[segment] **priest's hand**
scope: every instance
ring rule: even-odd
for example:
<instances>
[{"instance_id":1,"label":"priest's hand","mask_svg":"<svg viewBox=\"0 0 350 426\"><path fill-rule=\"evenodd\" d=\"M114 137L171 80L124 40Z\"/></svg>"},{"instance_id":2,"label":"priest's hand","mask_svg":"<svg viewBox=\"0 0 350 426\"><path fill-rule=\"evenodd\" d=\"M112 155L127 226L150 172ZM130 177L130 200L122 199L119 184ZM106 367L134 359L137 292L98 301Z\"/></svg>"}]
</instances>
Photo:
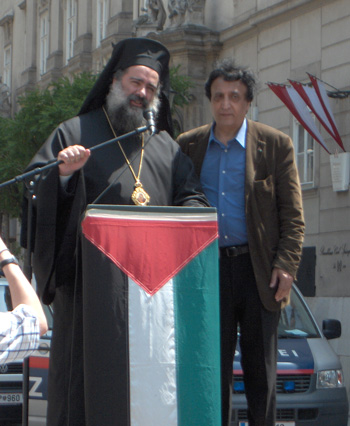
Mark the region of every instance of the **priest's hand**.
<instances>
[{"instance_id":1,"label":"priest's hand","mask_svg":"<svg viewBox=\"0 0 350 426\"><path fill-rule=\"evenodd\" d=\"M81 169L85 165L91 154L90 150L82 146L78 145L74 145L66 148L59 152L57 159L64 162L59 165L59 172L60 176L67 176L71 175L76 171Z\"/></svg>"}]
</instances>

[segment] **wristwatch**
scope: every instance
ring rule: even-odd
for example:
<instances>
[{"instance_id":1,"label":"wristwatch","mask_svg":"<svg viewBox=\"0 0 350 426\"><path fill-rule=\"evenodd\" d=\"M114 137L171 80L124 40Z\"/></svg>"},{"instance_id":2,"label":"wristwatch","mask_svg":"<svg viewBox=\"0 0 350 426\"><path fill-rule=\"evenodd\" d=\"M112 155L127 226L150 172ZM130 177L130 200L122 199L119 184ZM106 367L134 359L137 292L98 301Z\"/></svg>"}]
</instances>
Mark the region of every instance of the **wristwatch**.
<instances>
[{"instance_id":1,"label":"wristwatch","mask_svg":"<svg viewBox=\"0 0 350 426\"><path fill-rule=\"evenodd\" d=\"M19 265L19 263L16 257L14 256L12 256L0 262L0 271L2 271L3 267L9 264L13 263L17 265Z\"/></svg>"}]
</instances>

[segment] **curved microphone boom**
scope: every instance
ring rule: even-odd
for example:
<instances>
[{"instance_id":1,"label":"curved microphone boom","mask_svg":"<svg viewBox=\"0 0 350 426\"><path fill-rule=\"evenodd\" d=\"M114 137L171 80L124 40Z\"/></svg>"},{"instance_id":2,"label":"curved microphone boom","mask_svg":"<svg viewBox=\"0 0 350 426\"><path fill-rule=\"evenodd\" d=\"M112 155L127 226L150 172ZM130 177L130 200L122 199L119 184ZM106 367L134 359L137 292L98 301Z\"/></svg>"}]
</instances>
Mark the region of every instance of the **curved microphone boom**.
<instances>
[{"instance_id":1,"label":"curved microphone boom","mask_svg":"<svg viewBox=\"0 0 350 426\"><path fill-rule=\"evenodd\" d=\"M143 116L146 119L148 127L151 133L151 135L154 135L156 132L155 115L153 110L152 109L148 109L144 111Z\"/></svg>"}]
</instances>

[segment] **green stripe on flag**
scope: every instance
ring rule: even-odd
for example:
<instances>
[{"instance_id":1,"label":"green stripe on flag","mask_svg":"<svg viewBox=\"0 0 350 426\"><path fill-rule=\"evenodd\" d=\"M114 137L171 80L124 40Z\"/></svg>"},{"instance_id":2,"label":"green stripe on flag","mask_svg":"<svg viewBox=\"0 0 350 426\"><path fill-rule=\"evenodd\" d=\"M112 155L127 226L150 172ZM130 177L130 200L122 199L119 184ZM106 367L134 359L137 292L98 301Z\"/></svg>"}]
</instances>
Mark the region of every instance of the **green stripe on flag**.
<instances>
[{"instance_id":1,"label":"green stripe on flag","mask_svg":"<svg viewBox=\"0 0 350 426\"><path fill-rule=\"evenodd\" d=\"M216 240L192 260L174 279L174 295L175 329L177 368L178 426L221 426L220 354L219 298L218 244Z\"/></svg>"}]
</instances>

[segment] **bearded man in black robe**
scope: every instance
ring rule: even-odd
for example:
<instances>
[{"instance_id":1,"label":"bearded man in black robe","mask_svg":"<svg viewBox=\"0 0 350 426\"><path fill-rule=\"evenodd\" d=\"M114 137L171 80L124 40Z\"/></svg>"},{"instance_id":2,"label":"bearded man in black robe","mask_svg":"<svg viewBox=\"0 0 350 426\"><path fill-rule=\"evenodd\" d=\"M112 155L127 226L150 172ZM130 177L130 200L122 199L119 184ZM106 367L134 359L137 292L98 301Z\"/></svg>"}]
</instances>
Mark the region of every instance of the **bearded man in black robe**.
<instances>
[{"instance_id":1,"label":"bearded man in black robe","mask_svg":"<svg viewBox=\"0 0 350 426\"><path fill-rule=\"evenodd\" d=\"M80 229L81 217L88 204L174 206L209 206L203 194L189 158L183 154L171 137L172 127L168 98L169 90L169 51L162 45L154 40L133 38L124 40L115 45L111 58L84 103L78 116L61 124L51 135L29 165L31 169L40 166L56 158L62 162L59 166L51 169L38 178L35 185L35 199L31 222L33 247L33 267L39 291L44 303L53 305L54 323L50 357L47 424L51 426L102 425L124 425L118 421L118 410L127 410L127 395L114 395L110 392L110 401L105 400L99 422L86 415L86 406L97 404L98 398L87 401L84 395L84 382L103 372L84 371L84 359L87 355L83 347L84 336L82 298L82 275L80 239ZM159 132L153 135L142 133L105 146L92 152L89 148L145 125L143 115L144 109L153 109L156 113L156 126ZM28 222L25 201L23 214L22 243L26 245ZM111 351L110 347L90 348L97 357ZM107 328L119 325L107 324Z\"/></svg>"}]
</instances>

